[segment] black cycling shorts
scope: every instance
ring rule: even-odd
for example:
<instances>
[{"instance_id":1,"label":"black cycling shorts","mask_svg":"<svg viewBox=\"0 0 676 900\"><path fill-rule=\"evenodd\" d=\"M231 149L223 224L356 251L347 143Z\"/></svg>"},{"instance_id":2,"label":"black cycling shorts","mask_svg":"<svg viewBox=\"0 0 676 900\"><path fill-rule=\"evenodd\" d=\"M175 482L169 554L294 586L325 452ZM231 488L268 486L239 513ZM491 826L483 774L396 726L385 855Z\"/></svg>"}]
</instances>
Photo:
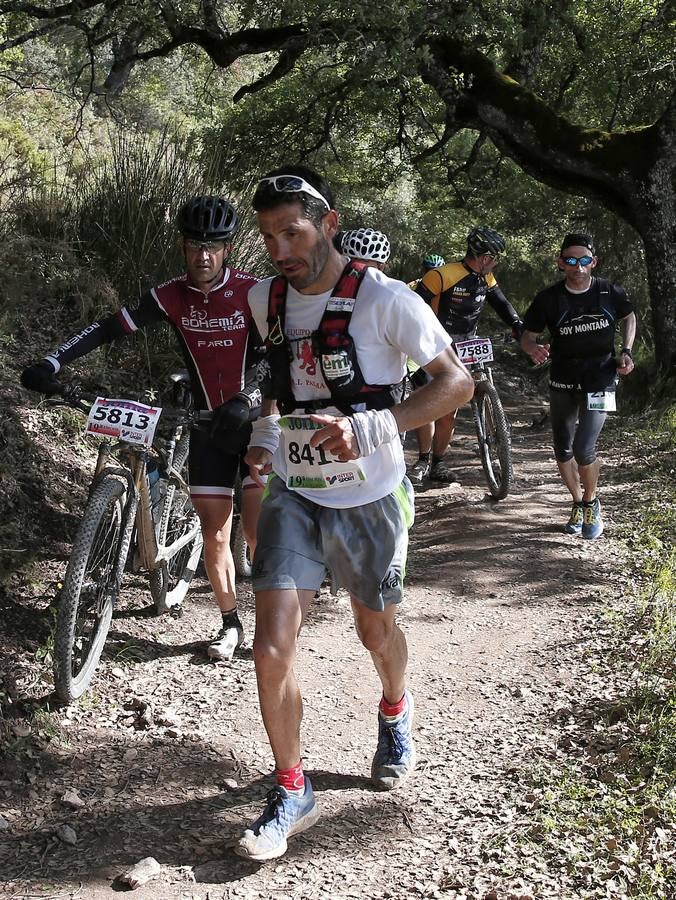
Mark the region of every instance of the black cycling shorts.
<instances>
[{"instance_id":1,"label":"black cycling shorts","mask_svg":"<svg viewBox=\"0 0 676 900\"><path fill-rule=\"evenodd\" d=\"M188 462L188 474L191 496L197 499L220 498L228 498L233 496L235 482L239 472L243 487L254 482L250 479L248 465L243 461L247 446L239 453L227 453L217 446L206 431L194 427L190 433L190 442Z\"/></svg>"}]
</instances>

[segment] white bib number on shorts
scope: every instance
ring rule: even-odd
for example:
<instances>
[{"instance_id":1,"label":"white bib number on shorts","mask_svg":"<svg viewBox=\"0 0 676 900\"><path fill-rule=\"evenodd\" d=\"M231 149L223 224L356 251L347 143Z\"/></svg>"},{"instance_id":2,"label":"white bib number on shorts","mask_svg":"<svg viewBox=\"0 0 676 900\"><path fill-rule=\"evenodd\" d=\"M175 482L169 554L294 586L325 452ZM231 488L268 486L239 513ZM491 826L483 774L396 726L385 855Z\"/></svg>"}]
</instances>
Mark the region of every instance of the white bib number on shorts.
<instances>
[{"instance_id":1,"label":"white bib number on shorts","mask_svg":"<svg viewBox=\"0 0 676 900\"><path fill-rule=\"evenodd\" d=\"M597 392L587 392L587 409L597 411L612 412L616 412L616 396L615 391L597 391Z\"/></svg>"},{"instance_id":2,"label":"white bib number on shorts","mask_svg":"<svg viewBox=\"0 0 676 900\"><path fill-rule=\"evenodd\" d=\"M462 363L466 365L481 362L485 363L493 361L493 357L492 344L490 338L478 338L478 337L454 343L455 348Z\"/></svg>"},{"instance_id":3,"label":"white bib number on shorts","mask_svg":"<svg viewBox=\"0 0 676 900\"><path fill-rule=\"evenodd\" d=\"M291 489L335 489L366 481L365 475L358 464L352 461L344 462L338 461L332 454L321 447L311 447L309 442L314 432L324 426L307 417L285 416L279 420L287 469L287 487Z\"/></svg>"},{"instance_id":4,"label":"white bib number on shorts","mask_svg":"<svg viewBox=\"0 0 676 900\"><path fill-rule=\"evenodd\" d=\"M98 397L91 407L85 429L86 433L100 436L113 437L126 442L146 446L151 446L156 427L162 412L161 408L152 407L129 400L116 400Z\"/></svg>"}]
</instances>

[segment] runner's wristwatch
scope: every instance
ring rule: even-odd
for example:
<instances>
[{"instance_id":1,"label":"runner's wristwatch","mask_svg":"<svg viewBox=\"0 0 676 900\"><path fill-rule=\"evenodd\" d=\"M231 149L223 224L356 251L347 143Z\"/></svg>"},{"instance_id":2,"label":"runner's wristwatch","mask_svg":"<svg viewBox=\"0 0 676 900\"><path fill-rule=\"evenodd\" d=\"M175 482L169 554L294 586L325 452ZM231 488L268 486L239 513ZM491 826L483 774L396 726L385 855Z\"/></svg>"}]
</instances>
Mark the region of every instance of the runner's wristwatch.
<instances>
[{"instance_id":1,"label":"runner's wristwatch","mask_svg":"<svg viewBox=\"0 0 676 900\"><path fill-rule=\"evenodd\" d=\"M633 360L631 349L627 347L623 347L621 351L621 355L625 354L630 357L629 358Z\"/></svg>"}]
</instances>

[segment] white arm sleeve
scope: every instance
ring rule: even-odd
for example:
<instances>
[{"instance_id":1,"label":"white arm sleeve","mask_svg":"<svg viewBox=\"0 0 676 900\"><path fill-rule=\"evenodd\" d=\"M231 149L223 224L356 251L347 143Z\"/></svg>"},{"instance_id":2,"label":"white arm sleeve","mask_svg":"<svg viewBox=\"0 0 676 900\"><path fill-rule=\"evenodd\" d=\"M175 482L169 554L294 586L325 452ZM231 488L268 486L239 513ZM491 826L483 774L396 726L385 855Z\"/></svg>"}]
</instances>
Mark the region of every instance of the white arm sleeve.
<instances>
[{"instance_id":1,"label":"white arm sleeve","mask_svg":"<svg viewBox=\"0 0 676 900\"><path fill-rule=\"evenodd\" d=\"M350 417L353 432L356 438L361 456L369 456L381 445L389 442L398 436L398 426L393 414L388 408L381 410L369 410L365 412L358 412Z\"/></svg>"},{"instance_id":2,"label":"white arm sleeve","mask_svg":"<svg viewBox=\"0 0 676 900\"><path fill-rule=\"evenodd\" d=\"M279 415L270 415L272 416L260 417L253 422L251 436L248 447L261 447L273 453L277 450L280 438Z\"/></svg>"}]
</instances>

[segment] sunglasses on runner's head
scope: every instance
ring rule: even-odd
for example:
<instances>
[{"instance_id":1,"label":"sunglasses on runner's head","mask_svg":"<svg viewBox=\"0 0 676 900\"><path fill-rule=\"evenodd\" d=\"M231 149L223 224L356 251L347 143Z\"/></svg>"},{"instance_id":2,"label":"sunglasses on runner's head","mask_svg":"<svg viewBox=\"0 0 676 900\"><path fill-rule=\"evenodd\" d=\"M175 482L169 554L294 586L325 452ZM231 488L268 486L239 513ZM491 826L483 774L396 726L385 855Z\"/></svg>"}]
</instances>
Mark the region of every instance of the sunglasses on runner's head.
<instances>
[{"instance_id":1,"label":"sunglasses on runner's head","mask_svg":"<svg viewBox=\"0 0 676 900\"><path fill-rule=\"evenodd\" d=\"M199 241L191 239L184 239L184 245L186 249L196 252L203 250L205 250L209 253L217 253L225 249L226 242L222 240L204 241Z\"/></svg>"},{"instance_id":2,"label":"sunglasses on runner's head","mask_svg":"<svg viewBox=\"0 0 676 900\"><path fill-rule=\"evenodd\" d=\"M560 256L563 263L570 266L577 266L579 262L580 265L586 266L592 263L593 257L589 255L585 255L581 257L569 256Z\"/></svg>"},{"instance_id":3,"label":"sunglasses on runner's head","mask_svg":"<svg viewBox=\"0 0 676 900\"><path fill-rule=\"evenodd\" d=\"M271 185L274 191L282 193L292 193L303 192L321 201L325 205L327 210L331 208L329 203L321 193L309 183L299 176L291 175L278 175L261 179L258 184L256 190L257 191L266 185Z\"/></svg>"}]
</instances>

